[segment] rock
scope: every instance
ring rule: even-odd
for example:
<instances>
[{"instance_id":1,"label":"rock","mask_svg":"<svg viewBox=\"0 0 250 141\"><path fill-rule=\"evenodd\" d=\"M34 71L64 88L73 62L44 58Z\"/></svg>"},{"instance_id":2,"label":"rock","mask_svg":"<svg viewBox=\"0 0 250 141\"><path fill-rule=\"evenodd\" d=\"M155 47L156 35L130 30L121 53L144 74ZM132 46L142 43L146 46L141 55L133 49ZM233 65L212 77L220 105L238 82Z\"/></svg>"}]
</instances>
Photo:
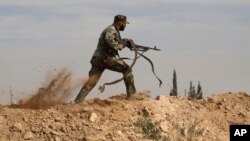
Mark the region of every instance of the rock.
<instances>
[{"instance_id":1,"label":"rock","mask_svg":"<svg viewBox=\"0 0 250 141\"><path fill-rule=\"evenodd\" d=\"M93 111L93 108L91 107L85 107L80 111L83 112L88 112Z\"/></svg>"},{"instance_id":2,"label":"rock","mask_svg":"<svg viewBox=\"0 0 250 141\"><path fill-rule=\"evenodd\" d=\"M20 131L20 133L23 129L23 127L21 123L14 123L12 127L13 130L16 131Z\"/></svg>"},{"instance_id":3,"label":"rock","mask_svg":"<svg viewBox=\"0 0 250 141\"><path fill-rule=\"evenodd\" d=\"M31 130L31 132L36 133L42 132L40 131L43 130L37 127L33 127L29 130Z\"/></svg>"},{"instance_id":4,"label":"rock","mask_svg":"<svg viewBox=\"0 0 250 141\"><path fill-rule=\"evenodd\" d=\"M59 137L57 135L54 140L55 141L61 141Z\"/></svg>"},{"instance_id":5,"label":"rock","mask_svg":"<svg viewBox=\"0 0 250 141\"><path fill-rule=\"evenodd\" d=\"M29 120L25 117L24 117L21 119L25 122L27 122Z\"/></svg>"},{"instance_id":6,"label":"rock","mask_svg":"<svg viewBox=\"0 0 250 141\"><path fill-rule=\"evenodd\" d=\"M145 108L144 106L142 110L143 116L147 117L150 116L150 112L147 106L145 106Z\"/></svg>"},{"instance_id":7,"label":"rock","mask_svg":"<svg viewBox=\"0 0 250 141\"><path fill-rule=\"evenodd\" d=\"M56 122L62 122L62 121L61 117L57 117L53 120Z\"/></svg>"},{"instance_id":8,"label":"rock","mask_svg":"<svg viewBox=\"0 0 250 141\"><path fill-rule=\"evenodd\" d=\"M0 116L0 124L4 123L4 117Z\"/></svg>"},{"instance_id":9,"label":"rock","mask_svg":"<svg viewBox=\"0 0 250 141\"><path fill-rule=\"evenodd\" d=\"M162 100L163 98L163 96L158 96L154 99L158 100Z\"/></svg>"},{"instance_id":10,"label":"rock","mask_svg":"<svg viewBox=\"0 0 250 141\"><path fill-rule=\"evenodd\" d=\"M51 134L55 135L60 136L64 135L64 133L55 131L56 130L52 130L51 133Z\"/></svg>"},{"instance_id":11,"label":"rock","mask_svg":"<svg viewBox=\"0 0 250 141\"><path fill-rule=\"evenodd\" d=\"M161 122L160 125L160 129L163 131L161 132L169 133L169 124L168 126L167 122Z\"/></svg>"},{"instance_id":12,"label":"rock","mask_svg":"<svg viewBox=\"0 0 250 141\"><path fill-rule=\"evenodd\" d=\"M227 102L226 98L223 98L222 100L223 102Z\"/></svg>"},{"instance_id":13,"label":"rock","mask_svg":"<svg viewBox=\"0 0 250 141\"><path fill-rule=\"evenodd\" d=\"M50 134L52 131L50 128L46 127L45 128L44 126L43 131L45 134Z\"/></svg>"},{"instance_id":14,"label":"rock","mask_svg":"<svg viewBox=\"0 0 250 141\"><path fill-rule=\"evenodd\" d=\"M31 131L27 131L23 134L23 138L26 140L28 140L34 138L34 136L32 132Z\"/></svg>"},{"instance_id":15,"label":"rock","mask_svg":"<svg viewBox=\"0 0 250 141\"><path fill-rule=\"evenodd\" d=\"M65 127L61 127L60 130L61 131L64 133L67 133L68 131L69 130Z\"/></svg>"},{"instance_id":16,"label":"rock","mask_svg":"<svg viewBox=\"0 0 250 141\"><path fill-rule=\"evenodd\" d=\"M226 106L225 109L227 110L231 110L231 107L230 106Z\"/></svg>"},{"instance_id":17,"label":"rock","mask_svg":"<svg viewBox=\"0 0 250 141\"><path fill-rule=\"evenodd\" d=\"M117 134L118 134L122 136L124 134L119 130L118 129Z\"/></svg>"},{"instance_id":18,"label":"rock","mask_svg":"<svg viewBox=\"0 0 250 141\"><path fill-rule=\"evenodd\" d=\"M96 113L92 112L90 115L89 120L92 122L94 122L97 118L98 117Z\"/></svg>"}]
</instances>

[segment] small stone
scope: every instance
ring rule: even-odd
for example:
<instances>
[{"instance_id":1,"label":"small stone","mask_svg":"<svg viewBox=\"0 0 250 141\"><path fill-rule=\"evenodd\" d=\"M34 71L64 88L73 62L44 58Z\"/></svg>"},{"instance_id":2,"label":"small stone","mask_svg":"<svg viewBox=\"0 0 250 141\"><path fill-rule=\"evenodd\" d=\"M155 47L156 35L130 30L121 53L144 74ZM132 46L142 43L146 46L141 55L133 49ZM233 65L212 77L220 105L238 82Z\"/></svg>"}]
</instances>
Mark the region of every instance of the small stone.
<instances>
[{"instance_id":1,"label":"small stone","mask_svg":"<svg viewBox=\"0 0 250 141\"><path fill-rule=\"evenodd\" d=\"M98 117L96 113L95 114L94 112L90 114L90 116L89 120L92 122L96 121L97 117Z\"/></svg>"},{"instance_id":2,"label":"small stone","mask_svg":"<svg viewBox=\"0 0 250 141\"><path fill-rule=\"evenodd\" d=\"M82 112L88 112L93 111L93 108L91 107L84 107L82 110Z\"/></svg>"},{"instance_id":3,"label":"small stone","mask_svg":"<svg viewBox=\"0 0 250 141\"><path fill-rule=\"evenodd\" d=\"M59 137L57 135L55 138L55 141L61 141Z\"/></svg>"},{"instance_id":4,"label":"small stone","mask_svg":"<svg viewBox=\"0 0 250 141\"><path fill-rule=\"evenodd\" d=\"M120 135L123 135L121 131L119 130L116 132Z\"/></svg>"},{"instance_id":5,"label":"small stone","mask_svg":"<svg viewBox=\"0 0 250 141\"><path fill-rule=\"evenodd\" d=\"M44 129L43 127L43 132L46 134L50 134L52 131L50 128L46 127Z\"/></svg>"},{"instance_id":6,"label":"small stone","mask_svg":"<svg viewBox=\"0 0 250 141\"><path fill-rule=\"evenodd\" d=\"M226 106L225 109L227 110L231 110L231 107L230 106Z\"/></svg>"},{"instance_id":7,"label":"small stone","mask_svg":"<svg viewBox=\"0 0 250 141\"><path fill-rule=\"evenodd\" d=\"M58 117L53 120L56 122L61 122L63 120L59 117Z\"/></svg>"},{"instance_id":8,"label":"small stone","mask_svg":"<svg viewBox=\"0 0 250 141\"><path fill-rule=\"evenodd\" d=\"M13 130L18 131L22 131L23 129L23 127L21 123L14 123L13 128L12 126Z\"/></svg>"},{"instance_id":9,"label":"small stone","mask_svg":"<svg viewBox=\"0 0 250 141\"><path fill-rule=\"evenodd\" d=\"M162 96L159 96L159 95L154 99L158 100L162 100Z\"/></svg>"},{"instance_id":10,"label":"small stone","mask_svg":"<svg viewBox=\"0 0 250 141\"><path fill-rule=\"evenodd\" d=\"M65 134L61 132L58 132L53 130L52 129L51 134L59 136L61 136Z\"/></svg>"},{"instance_id":11,"label":"small stone","mask_svg":"<svg viewBox=\"0 0 250 141\"><path fill-rule=\"evenodd\" d=\"M28 131L24 133L23 137L26 141L27 140L34 138L34 136L32 132L30 131Z\"/></svg>"},{"instance_id":12,"label":"small stone","mask_svg":"<svg viewBox=\"0 0 250 141\"><path fill-rule=\"evenodd\" d=\"M169 132L169 127L168 122L161 122L160 125L160 130L161 128L162 132L169 133L170 131Z\"/></svg>"},{"instance_id":13,"label":"small stone","mask_svg":"<svg viewBox=\"0 0 250 141\"><path fill-rule=\"evenodd\" d=\"M147 106L145 106L145 108L144 106L142 110L143 116L148 117L150 114L150 112Z\"/></svg>"},{"instance_id":14,"label":"small stone","mask_svg":"<svg viewBox=\"0 0 250 141\"><path fill-rule=\"evenodd\" d=\"M0 124L4 123L4 117L0 116Z\"/></svg>"},{"instance_id":15,"label":"small stone","mask_svg":"<svg viewBox=\"0 0 250 141\"><path fill-rule=\"evenodd\" d=\"M61 127L60 130L61 131L65 133L68 131L66 127Z\"/></svg>"}]
</instances>

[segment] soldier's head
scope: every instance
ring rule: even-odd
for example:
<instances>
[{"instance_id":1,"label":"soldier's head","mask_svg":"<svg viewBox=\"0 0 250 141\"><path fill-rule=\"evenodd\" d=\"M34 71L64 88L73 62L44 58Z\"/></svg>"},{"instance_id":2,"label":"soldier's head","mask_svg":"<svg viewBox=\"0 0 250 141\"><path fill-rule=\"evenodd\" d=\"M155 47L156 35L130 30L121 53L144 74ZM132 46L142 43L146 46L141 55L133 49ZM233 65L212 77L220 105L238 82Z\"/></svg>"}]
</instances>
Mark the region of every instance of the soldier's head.
<instances>
[{"instance_id":1,"label":"soldier's head","mask_svg":"<svg viewBox=\"0 0 250 141\"><path fill-rule=\"evenodd\" d=\"M114 18L114 24L119 27L120 32L121 31L125 31L124 30L126 26L126 24L129 24L128 20L127 22L127 17L123 15L116 15Z\"/></svg>"}]
</instances>

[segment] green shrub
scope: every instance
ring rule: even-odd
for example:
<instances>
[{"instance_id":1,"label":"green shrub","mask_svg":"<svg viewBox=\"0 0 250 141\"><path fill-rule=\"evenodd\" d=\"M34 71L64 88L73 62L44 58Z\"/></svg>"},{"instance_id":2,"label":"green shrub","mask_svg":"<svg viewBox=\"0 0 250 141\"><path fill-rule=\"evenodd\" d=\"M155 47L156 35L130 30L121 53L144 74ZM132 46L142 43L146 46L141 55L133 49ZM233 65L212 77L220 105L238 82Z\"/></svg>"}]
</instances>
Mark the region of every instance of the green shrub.
<instances>
[{"instance_id":1,"label":"green shrub","mask_svg":"<svg viewBox=\"0 0 250 141\"><path fill-rule=\"evenodd\" d=\"M161 135L161 131L159 127L159 123L161 122L156 122L154 123L147 118L148 117L142 117L144 118L140 118L133 124L137 127L141 128L142 131L144 135L144 139L145 138L158 141L167 141L170 139L163 135Z\"/></svg>"}]
</instances>

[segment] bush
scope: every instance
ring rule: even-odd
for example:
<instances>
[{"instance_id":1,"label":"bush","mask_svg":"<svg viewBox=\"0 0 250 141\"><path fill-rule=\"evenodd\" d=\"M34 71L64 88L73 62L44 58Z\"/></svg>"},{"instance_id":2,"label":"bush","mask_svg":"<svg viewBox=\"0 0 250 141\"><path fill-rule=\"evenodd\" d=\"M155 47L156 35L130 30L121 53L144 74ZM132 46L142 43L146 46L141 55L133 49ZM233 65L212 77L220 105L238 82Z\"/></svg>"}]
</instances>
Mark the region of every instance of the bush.
<instances>
[{"instance_id":1,"label":"bush","mask_svg":"<svg viewBox=\"0 0 250 141\"><path fill-rule=\"evenodd\" d=\"M145 138L158 141L166 141L170 139L163 135L161 135L161 131L159 127L159 123L161 122L156 122L154 123L147 118L145 116L144 118L140 118L133 124L137 127L141 128L144 135L144 139Z\"/></svg>"}]
</instances>

